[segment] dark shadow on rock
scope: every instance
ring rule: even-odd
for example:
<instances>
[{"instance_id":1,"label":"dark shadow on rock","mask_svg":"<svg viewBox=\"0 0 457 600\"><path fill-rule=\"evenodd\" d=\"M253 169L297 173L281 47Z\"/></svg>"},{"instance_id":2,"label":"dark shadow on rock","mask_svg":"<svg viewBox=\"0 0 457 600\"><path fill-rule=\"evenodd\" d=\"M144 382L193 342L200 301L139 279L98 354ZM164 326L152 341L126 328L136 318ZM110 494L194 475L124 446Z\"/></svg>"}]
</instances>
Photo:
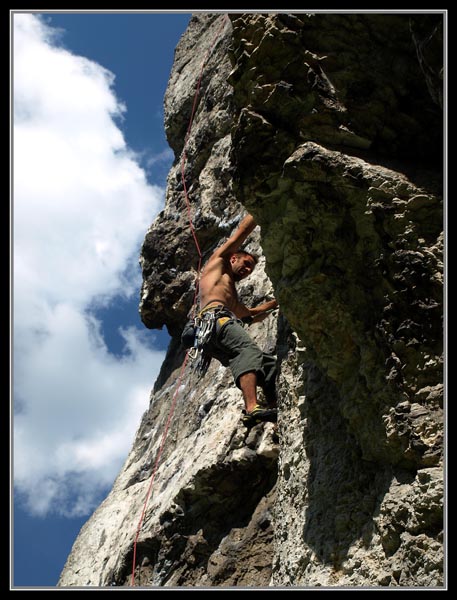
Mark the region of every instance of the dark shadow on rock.
<instances>
[{"instance_id":1,"label":"dark shadow on rock","mask_svg":"<svg viewBox=\"0 0 457 600\"><path fill-rule=\"evenodd\" d=\"M374 462L363 460L357 441L349 432L339 409L340 400L338 390L322 373L318 368L308 364L307 400L306 407L307 426L303 441L310 464L308 480L305 485L308 492L308 501L305 514L305 525L303 531L303 540L316 554L320 561L338 570L346 558L349 549L354 542L361 539L368 548L373 532L373 516L380 494L381 498L388 489L388 483L379 478L380 467Z\"/></svg>"}]
</instances>

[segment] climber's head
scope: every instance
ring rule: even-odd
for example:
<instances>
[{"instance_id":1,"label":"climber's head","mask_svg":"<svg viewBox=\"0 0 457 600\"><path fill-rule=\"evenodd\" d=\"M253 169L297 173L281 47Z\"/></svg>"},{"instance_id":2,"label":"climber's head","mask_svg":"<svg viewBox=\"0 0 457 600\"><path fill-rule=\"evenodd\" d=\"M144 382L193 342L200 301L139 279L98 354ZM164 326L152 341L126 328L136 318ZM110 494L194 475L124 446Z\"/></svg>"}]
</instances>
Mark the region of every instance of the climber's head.
<instances>
[{"instance_id":1,"label":"climber's head","mask_svg":"<svg viewBox=\"0 0 457 600\"><path fill-rule=\"evenodd\" d=\"M257 263L257 257L245 251L241 250L234 253L230 256L230 263L232 270L233 279L236 281L240 281L250 275L254 269Z\"/></svg>"}]
</instances>

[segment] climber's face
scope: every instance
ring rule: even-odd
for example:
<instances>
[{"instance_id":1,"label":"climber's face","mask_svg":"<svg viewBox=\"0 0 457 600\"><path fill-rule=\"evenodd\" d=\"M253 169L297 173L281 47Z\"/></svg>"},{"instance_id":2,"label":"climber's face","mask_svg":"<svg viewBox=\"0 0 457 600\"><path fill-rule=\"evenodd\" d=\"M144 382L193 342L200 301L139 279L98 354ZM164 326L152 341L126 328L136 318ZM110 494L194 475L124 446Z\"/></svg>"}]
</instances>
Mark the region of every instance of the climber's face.
<instances>
[{"instance_id":1,"label":"climber's face","mask_svg":"<svg viewBox=\"0 0 457 600\"><path fill-rule=\"evenodd\" d=\"M239 281L245 278L251 274L254 269L256 264L254 259L251 255L242 253L234 253L230 258L230 262L232 270L232 276L235 281Z\"/></svg>"}]
</instances>

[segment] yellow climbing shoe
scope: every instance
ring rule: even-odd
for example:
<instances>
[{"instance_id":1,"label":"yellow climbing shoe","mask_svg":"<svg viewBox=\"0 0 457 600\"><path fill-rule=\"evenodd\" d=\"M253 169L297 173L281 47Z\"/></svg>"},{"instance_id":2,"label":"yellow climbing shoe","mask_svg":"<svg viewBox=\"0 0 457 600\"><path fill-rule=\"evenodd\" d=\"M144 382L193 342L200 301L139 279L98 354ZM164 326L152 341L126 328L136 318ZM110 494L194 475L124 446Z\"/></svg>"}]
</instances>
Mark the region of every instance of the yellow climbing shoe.
<instances>
[{"instance_id":1,"label":"yellow climbing shoe","mask_svg":"<svg viewBox=\"0 0 457 600\"><path fill-rule=\"evenodd\" d=\"M244 410L242 411L243 413L242 422L247 428L251 428L259 423L264 422L270 422L277 423L277 409L265 409L258 405L256 405L254 409L249 413Z\"/></svg>"}]
</instances>

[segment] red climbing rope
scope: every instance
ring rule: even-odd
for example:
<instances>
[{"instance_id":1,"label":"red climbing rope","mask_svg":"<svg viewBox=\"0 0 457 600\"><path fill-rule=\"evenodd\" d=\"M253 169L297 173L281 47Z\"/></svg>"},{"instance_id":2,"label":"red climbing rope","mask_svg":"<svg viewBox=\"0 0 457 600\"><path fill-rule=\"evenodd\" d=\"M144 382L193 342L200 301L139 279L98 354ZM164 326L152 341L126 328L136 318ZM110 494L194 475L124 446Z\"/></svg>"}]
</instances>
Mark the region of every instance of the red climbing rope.
<instances>
[{"instance_id":1,"label":"red climbing rope","mask_svg":"<svg viewBox=\"0 0 457 600\"><path fill-rule=\"evenodd\" d=\"M181 175L187 211L188 221L199 258L198 263L195 284L195 292L191 311L194 312L197 303L199 283L202 259L202 254L192 219L191 208L188 192L185 179L185 164L187 160L186 147L192 126L195 113L203 75L204 68L209 57L223 28L228 20L228 16L226 14L223 20L215 35L211 45L208 50L203 60L195 92L189 125L187 131L183 147L181 165ZM187 351L180 371L169 411L167 417L165 427L157 454L142 511L137 528L133 548L133 552L131 586L135 586L135 576L137 545L142 526L144 521L147 505L152 492L152 487L159 464L160 458L163 451L169 429L175 409L180 388L189 356L189 351Z\"/></svg>"},{"instance_id":2,"label":"red climbing rope","mask_svg":"<svg viewBox=\"0 0 457 600\"><path fill-rule=\"evenodd\" d=\"M134 586L135 578L136 554L138 540L144 520L146 509L152 490L153 484L158 467L160 458L164 447L176 404L181 383L184 373L188 358L189 352L187 351L182 365L175 390L162 437L161 443L159 448L153 468L150 481L141 516L137 528L133 549L133 563L131 585Z\"/></svg>"},{"instance_id":3,"label":"red climbing rope","mask_svg":"<svg viewBox=\"0 0 457 600\"><path fill-rule=\"evenodd\" d=\"M190 120L186 134L181 159L181 176L188 217L189 226L192 234L199 258L198 263L195 282L195 290L191 312L194 312L197 302L199 287L199 283L202 260L202 254L193 223L191 212L191 207L185 177L185 165L187 161L187 156L186 149L189 136L191 131L198 100L204 69L209 56L211 53L228 19L228 15L225 15L215 35L211 44L206 53L202 63L194 97Z\"/></svg>"}]
</instances>

